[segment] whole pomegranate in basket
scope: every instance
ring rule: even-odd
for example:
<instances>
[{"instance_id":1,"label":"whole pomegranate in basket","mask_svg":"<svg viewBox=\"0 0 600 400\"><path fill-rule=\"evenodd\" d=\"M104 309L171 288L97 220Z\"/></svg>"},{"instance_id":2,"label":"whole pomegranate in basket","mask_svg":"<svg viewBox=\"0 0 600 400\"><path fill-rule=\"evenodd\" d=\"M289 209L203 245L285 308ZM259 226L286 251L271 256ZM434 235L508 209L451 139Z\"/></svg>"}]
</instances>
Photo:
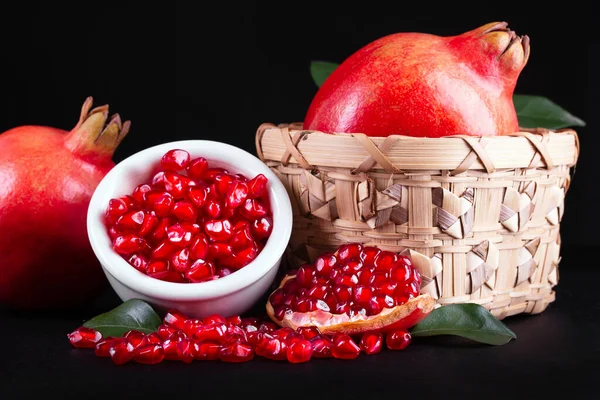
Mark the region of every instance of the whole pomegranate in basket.
<instances>
[{"instance_id":1,"label":"whole pomegranate in basket","mask_svg":"<svg viewBox=\"0 0 600 400\"><path fill-rule=\"evenodd\" d=\"M398 33L383 37L363 47L346 59L327 79L314 97L304 121L304 129L335 133L362 133L372 136L386 136L394 134L422 137L438 137L456 134L477 135L499 135L519 131L519 126L512 98L517 79L528 60L530 48L528 36L518 36L508 28L506 22L494 22L459 35L444 37L422 33Z\"/></svg>"},{"instance_id":2,"label":"whole pomegranate in basket","mask_svg":"<svg viewBox=\"0 0 600 400\"><path fill-rule=\"evenodd\" d=\"M93 100L90 96L83 105L79 122L70 132L46 126L23 126L14 128L0 134L0 243L0 303L12 308L34 310L74 307L98 295L105 286L107 281L89 243L86 228L86 215L90 199L99 182L113 166L112 155L129 130L129 121L122 123L117 113L108 120L108 105L91 109Z\"/></svg>"}]
</instances>

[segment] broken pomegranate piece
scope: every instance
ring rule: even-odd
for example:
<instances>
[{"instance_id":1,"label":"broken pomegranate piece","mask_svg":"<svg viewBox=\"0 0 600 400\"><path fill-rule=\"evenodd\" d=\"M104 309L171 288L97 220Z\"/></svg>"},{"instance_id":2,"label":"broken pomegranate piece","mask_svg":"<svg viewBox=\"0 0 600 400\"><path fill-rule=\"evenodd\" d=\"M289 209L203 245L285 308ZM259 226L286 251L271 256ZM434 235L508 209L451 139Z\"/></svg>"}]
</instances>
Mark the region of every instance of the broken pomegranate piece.
<instances>
[{"instance_id":1,"label":"broken pomegranate piece","mask_svg":"<svg viewBox=\"0 0 600 400\"><path fill-rule=\"evenodd\" d=\"M109 200L104 218L106 227L114 249L135 269L153 278L172 282L187 283L198 283L225 277L251 263L264 247L273 230L273 222L268 190L268 179L262 174L252 177L232 173L222 168L211 167L208 160L202 157L192 158L188 152L182 149L171 149L162 156L158 169L148 182L140 182L130 194Z\"/></svg>"},{"instance_id":2,"label":"broken pomegranate piece","mask_svg":"<svg viewBox=\"0 0 600 400\"><path fill-rule=\"evenodd\" d=\"M346 333L351 335L371 331L379 331L407 329L419 322L433 309L434 301L429 294L420 294L421 275L408 256L356 243L342 245L333 253L325 253L316 258L313 264L302 265L296 272L289 273L282 281L279 287L270 295L267 305L267 312L274 322L283 327L299 328L316 327L324 334Z\"/></svg>"}]
</instances>

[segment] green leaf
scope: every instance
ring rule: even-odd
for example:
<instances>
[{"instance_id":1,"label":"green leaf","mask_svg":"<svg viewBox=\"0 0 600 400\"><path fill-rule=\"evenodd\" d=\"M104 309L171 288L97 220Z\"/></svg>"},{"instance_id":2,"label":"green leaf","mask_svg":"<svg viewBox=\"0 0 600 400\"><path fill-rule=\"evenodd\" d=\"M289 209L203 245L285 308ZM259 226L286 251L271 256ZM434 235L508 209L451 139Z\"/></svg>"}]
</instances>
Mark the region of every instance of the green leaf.
<instances>
[{"instance_id":1,"label":"green leaf","mask_svg":"<svg viewBox=\"0 0 600 400\"><path fill-rule=\"evenodd\" d=\"M319 88L323 84L328 77L339 65L335 63L323 61L312 61L310 65L310 72L315 83Z\"/></svg>"},{"instance_id":2,"label":"green leaf","mask_svg":"<svg viewBox=\"0 0 600 400\"><path fill-rule=\"evenodd\" d=\"M517 114L520 127L531 128L541 127L549 129L559 129L567 127L582 127L586 125L584 121L570 113L558 105L547 98L541 96L531 95L522 95L514 94L513 100Z\"/></svg>"},{"instance_id":3,"label":"green leaf","mask_svg":"<svg viewBox=\"0 0 600 400\"><path fill-rule=\"evenodd\" d=\"M460 336L468 339L486 344L495 345L502 345L507 343L512 339L516 339L516 335L510 329L483 307L477 304L471 303L465 303L463 304L453 304L440 307L434 310L422 321L411 329L411 335L416 337L421 336L453 335Z\"/></svg>"},{"instance_id":4,"label":"green leaf","mask_svg":"<svg viewBox=\"0 0 600 400\"><path fill-rule=\"evenodd\" d=\"M146 333L154 332L162 322L160 318L150 305L143 301L138 299L130 299L110 311L99 315L87 321L82 326L92 328L98 330L105 337L109 336L120 337L126 332L133 329Z\"/></svg>"}]
</instances>

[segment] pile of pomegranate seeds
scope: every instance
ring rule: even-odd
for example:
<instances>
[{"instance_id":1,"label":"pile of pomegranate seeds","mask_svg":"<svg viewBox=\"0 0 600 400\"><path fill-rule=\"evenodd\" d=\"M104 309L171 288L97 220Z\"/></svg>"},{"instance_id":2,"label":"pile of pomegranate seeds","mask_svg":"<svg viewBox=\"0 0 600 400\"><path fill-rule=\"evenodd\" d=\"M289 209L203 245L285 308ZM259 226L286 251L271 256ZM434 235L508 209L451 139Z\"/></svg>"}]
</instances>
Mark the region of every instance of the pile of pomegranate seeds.
<instances>
[{"instance_id":1,"label":"pile of pomegranate seeds","mask_svg":"<svg viewBox=\"0 0 600 400\"><path fill-rule=\"evenodd\" d=\"M270 295L269 300L274 309L274 317L282 321L286 313L295 312L303 313L320 310L334 314L363 315L370 316L380 314L383 309L401 305L418 296L420 291L421 279L419 271L412 266L411 260L407 257L393 252L381 250L375 247L365 247L360 244L347 244L339 247L337 254L325 253L318 257L313 264L305 264L292 274L296 277L287 280L284 285Z\"/></svg>"},{"instance_id":2,"label":"pile of pomegranate seeds","mask_svg":"<svg viewBox=\"0 0 600 400\"><path fill-rule=\"evenodd\" d=\"M163 155L159 169L150 182L138 185L131 194L110 200L105 215L105 221L114 249L136 269L156 279L181 283L194 283L212 280L228 275L245 266L255 259L264 246L272 231L273 224L267 187L268 180L262 173L250 179L240 174L232 174L222 168L211 168L204 157L192 158L186 150L173 149Z\"/></svg>"},{"instance_id":3,"label":"pile of pomegranate seeds","mask_svg":"<svg viewBox=\"0 0 600 400\"><path fill-rule=\"evenodd\" d=\"M271 321L236 316L225 318L219 315L212 315L202 319L191 319L176 310L171 310L165 316L157 331L147 334L132 329L120 337L103 337L97 330L81 327L67 335L74 348L95 348L95 354L100 357L110 357L115 364L121 365L131 361L144 364L156 364L166 360L174 360L190 363L195 360L220 360L226 362L247 362L257 356L273 360L286 360L292 363L302 363L314 358L356 359L363 352L370 355L378 353L383 349L384 335L379 332L365 332L358 343L347 334L324 335L315 327L300 327L295 331L288 327L280 328ZM388 349L403 350L411 341L410 332L398 330L387 333L385 343Z\"/></svg>"}]
</instances>

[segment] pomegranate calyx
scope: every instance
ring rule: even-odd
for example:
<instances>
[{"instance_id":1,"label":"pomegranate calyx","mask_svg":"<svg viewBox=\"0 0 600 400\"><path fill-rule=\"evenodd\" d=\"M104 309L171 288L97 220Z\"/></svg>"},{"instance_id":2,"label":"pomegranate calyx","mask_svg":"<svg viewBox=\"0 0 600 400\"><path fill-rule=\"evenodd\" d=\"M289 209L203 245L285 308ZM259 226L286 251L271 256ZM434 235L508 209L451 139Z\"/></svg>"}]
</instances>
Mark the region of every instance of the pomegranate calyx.
<instances>
[{"instance_id":1,"label":"pomegranate calyx","mask_svg":"<svg viewBox=\"0 0 600 400\"><path fill-rule=\"evenodd\" d=\"M128 133L132 122L128 121L122 122L120 115L116 113L109 118L109 109L108 105L99 106L92 109L93 97L89 96L86 99L82 107L79 121L66 137L65 142L66 147L74 153L81 157L99 159L110 159L121 142Z\"/></svg>"}]
</instances>

